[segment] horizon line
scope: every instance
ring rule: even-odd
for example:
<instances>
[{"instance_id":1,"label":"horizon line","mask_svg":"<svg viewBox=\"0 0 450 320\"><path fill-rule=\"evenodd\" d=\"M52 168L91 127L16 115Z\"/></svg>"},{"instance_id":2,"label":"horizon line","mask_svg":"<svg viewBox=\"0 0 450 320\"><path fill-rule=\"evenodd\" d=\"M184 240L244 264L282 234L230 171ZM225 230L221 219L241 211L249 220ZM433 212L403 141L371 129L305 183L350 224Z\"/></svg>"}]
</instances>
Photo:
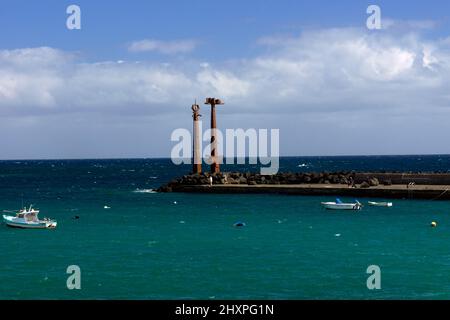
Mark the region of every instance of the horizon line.
<instances>
[{"instance_id":1,"label":"horizon line","mask_svg":"<svg viewBox=\"0 0 450 320\"><path fill-rule=\"evenodd\" d=\"M151 159L166 160L170 160L170 157L154 156L156 157L102 157L94 158L96 157L88 158L26 158L22 158L0 159L0 162L15 161L73 161L96 160L147 160ZM428 153L424 154L355 154L333 155L287 155L279 156L279 158L302 158L325 157L389 157L422 156L450 156L450 153ZM241 157L234 157L234 159L243 158ZM247 159L251 157L243 157ZM182 159L181 157L176 159ZM190 157L185 159L191 159Z\"/></svg>"}]
</instances>

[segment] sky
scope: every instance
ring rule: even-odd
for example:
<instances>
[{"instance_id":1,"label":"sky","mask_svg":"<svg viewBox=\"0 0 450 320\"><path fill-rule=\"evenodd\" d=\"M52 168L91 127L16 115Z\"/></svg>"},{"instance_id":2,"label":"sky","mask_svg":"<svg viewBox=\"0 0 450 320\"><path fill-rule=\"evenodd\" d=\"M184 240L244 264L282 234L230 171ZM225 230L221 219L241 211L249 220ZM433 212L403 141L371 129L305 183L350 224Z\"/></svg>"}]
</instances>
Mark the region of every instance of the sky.
<instances>
[{"instance_id":1,"label":"sky","mask_svg":"<svg viewBox=\"0 0 450 320\"><path fill-rule=\"evenodd\" d=\"M219 128L280 129L280 154L286 156L402 154L450 154L450 116L450 4L446 1L298 1L279 0L253 1L174 1L124 1L0 0L0 159L36 159L168 157L174 144L170 139L173 129L192 127L191 103L201 102L201 112L207 128L210 111L202 103L209 96L223 99L226 103L217 110ZM381 8L381 30L369 30L366 25L367 7L373 3ZM81 30L69 30L66 25L68 5L77 4L81 10Z\"/></svg>"}]
</instances>

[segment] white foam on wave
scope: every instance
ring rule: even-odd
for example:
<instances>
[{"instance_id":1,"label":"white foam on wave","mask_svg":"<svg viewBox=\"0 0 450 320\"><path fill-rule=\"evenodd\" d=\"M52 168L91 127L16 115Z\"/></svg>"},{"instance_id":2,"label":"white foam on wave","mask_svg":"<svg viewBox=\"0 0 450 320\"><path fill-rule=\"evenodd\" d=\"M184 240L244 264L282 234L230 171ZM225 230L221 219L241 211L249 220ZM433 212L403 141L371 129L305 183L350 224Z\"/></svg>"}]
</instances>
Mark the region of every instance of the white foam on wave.
<instances>
[{"instance_id":1,"label":"white foam on wave","mask_svg":"<svg viewBox=\"0 0 450 320\"><path fill-rule=\"evenodd\" d=\"M309 167L309 165L305 163L301 163L303 164L299 164L298 167Z\"/></svg>"},{"instance_id":2,"label":"white foam on wave","mask_svg":"<svg viewBox=\"0 0 450 320\"><path fill-rule=\"evenodd\" d=\"M136 193L157 193L157 191L153 189L136 189L136 190L132 192Z\"/></svg>"}]
</instances>

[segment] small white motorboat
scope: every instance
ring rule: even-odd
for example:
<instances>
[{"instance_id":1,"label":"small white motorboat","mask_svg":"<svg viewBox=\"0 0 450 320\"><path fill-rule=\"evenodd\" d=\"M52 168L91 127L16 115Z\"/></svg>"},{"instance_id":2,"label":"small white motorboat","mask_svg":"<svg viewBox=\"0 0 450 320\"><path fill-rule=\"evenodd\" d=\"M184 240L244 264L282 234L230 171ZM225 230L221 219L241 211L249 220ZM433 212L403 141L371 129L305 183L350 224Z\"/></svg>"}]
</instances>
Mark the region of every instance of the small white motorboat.
<instances>
[{"instance_id":1,"label":"small white motorboat","mask_svg":"<svg viewBox=\"0 0 450 320\"><path fill-rule=\"evenodd\" d=\"M393 205L393 203L391 202L376 202L370 201L368 202L369 206L384 207L392 207Z\"/></svg>"},{"instance_id":2,"label":"small white motorboat","mask_svg":"<svg viewBox=\"0 0 450 320\"><path fill-rule=\"evenodd\" d=\"M12 227L18 228L41 229L52 229L56 228L57 224L55 220L44 218L43 220L39 220L38 215L40 211L33 208L31 204L29 208L25 208L14 213L17 215L13 216L3 215L3 220L7 226Z\"/></svg>"},{"instance_id":3,"label":"small white motorboat","mask_svg":"<svg viewBox=\"0 0 450 320\"><path fill-rule=\"evenodd\" d=\"M332 210L358 210L362 209L363 206L359 201L355 200L355 203L343 203L340 199L336 199L336 202L324 202L320 203L327 209Z\"/></svg>"}]
</instances>

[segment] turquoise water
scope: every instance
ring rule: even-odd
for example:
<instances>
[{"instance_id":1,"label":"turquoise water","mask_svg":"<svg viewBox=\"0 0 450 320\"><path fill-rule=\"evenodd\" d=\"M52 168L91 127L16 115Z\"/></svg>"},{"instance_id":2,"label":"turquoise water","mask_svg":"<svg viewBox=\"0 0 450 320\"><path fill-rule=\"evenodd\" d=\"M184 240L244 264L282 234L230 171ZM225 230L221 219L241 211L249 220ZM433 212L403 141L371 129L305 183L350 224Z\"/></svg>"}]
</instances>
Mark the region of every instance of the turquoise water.
<instances>
[{"instance_id":1,"label":"turquoise water","mask_svg":"<svg viewBox=\"0 0 450 320\"><path fill-rule=\"evenodd\" d=\"M271 195L195 195L134 192L138 189L149 189L189 169L172 165L166 160L85 161L0 162L0 206L5 209L15 209L21 205L22 193L25 203L33 203L41 209L41 215L57 219L59 224L57 230L19 230L0 225L0 299L256 299L413 299L450 299L450 202L395 200L393 208L364 208L360 213L332 212L321 209L320 202L331 198ZM376 264L381 268L381 290L368 290L366 286L366 267ZM68 290L66 286L66 267L77 264L81 269L81 290ZM233 228L235 221L245 221L245 228ZM430 228L430 221L438 221L438 228ZM304 159L291 160L302 165ZM106 204L112 209L103 209Z\"/></svg>"}]
</instances>

